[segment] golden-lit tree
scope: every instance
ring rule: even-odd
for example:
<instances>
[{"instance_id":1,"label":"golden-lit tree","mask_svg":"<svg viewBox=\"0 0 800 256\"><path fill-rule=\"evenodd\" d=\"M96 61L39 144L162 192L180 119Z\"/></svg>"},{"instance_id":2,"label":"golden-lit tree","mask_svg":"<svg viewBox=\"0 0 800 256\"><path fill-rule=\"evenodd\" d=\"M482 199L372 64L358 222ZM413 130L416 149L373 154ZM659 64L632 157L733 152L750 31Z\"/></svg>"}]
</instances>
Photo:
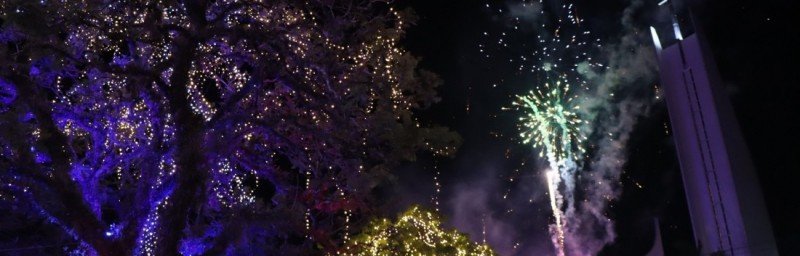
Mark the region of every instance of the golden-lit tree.
<instances>
[{"instance_id":1,"label":"golden-lit tree","mask_svg":"<svg viewBox=\"0 0 800 256\"><path fill-rule=\"evenodd\" d=\"M488 245L474 242L465 234L453 229L446 229L442 227L442 219L440 215L434 212L425 210L418 206L413 206L398 217L395 222L385 218L373 220L363 229L362 233L349 240L340 255L468 255L472 256L483 255L497 255Z\"/></svg>"}]
</instances>

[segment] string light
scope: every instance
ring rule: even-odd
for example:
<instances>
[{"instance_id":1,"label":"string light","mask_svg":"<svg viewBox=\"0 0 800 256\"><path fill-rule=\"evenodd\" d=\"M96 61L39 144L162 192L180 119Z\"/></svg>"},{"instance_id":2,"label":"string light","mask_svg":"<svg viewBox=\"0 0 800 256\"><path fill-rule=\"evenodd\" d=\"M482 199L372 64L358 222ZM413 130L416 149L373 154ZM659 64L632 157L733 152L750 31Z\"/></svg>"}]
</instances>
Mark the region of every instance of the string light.
<instances>
[{"instance_id":1,"label":"string light","mask_svg":"<svg viewBox=\"0 0 800 256\"><path fill-rule=\"evenodd\" d=\"M180 250L194 253L209 247L187 245L215 235L213 225L236 213L261 214L273 207L292 207L293 211L271 211L289 215L284 220L303 227L306 238L332 241L333 248L350 239L359 217L363 218L366 193L355 184L425 149L437 156L453 155L457 144L441 137L450 131L424 124L412 113L435 102L435 84L416 68L418 60L399 45L409 24L407 12L370 5L351 6L366 12L352 11L345 17L329 14L328 3L287 1L219 0L202 7L182 2L155 0L139 2L115 1L99 4L82 1L43 1L36 3L14 0L0 2L0 13L12 44L28 47L35 45L24 74L53 92L48 102L58 129L69 140L69 174L98 223L113 234L101 242L135 241L136 254L149 255L164 253L164 231L159 228L178 217L164 218L181 199L174 196L186 176L200 179L191 185L205 199L197 209L203 221L187 220L187 232L181 233ZM4 19L10 15L27 19L29 4L34 4L44 23L52 24L59 40L32 33L16 36L29 26L15 27L16 19ZM39 147L29 147L42 165L49 160ZM51 132L31 128L30 137L35 142ZM189 145L182 145L186 131L192 131ZM413 143L392 143L410 138ZM185 162L198 165L190 170ZM2 192L0 197L17 199ZM12 184L26 192L28 187ZM259 193L273 188L275 193ZM44 43L44 47L26 42ZM109 222L105 216L116 216Z\"/></svg>"}]
</instances>

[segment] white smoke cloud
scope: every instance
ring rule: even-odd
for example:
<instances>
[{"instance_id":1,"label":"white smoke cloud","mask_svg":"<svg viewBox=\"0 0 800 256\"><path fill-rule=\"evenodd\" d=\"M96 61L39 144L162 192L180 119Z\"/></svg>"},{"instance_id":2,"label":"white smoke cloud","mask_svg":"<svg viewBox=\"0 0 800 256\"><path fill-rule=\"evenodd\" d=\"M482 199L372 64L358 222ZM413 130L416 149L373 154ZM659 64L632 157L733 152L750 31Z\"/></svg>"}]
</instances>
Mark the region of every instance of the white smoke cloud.
<instances>
[{"instance_id":1,"label":"white smoke cloud","mask_svg":"<svg viewBox=\"0 0 800 256\"><path fill-rule=\"evenodd\" d=\"M541 21L542 17L542 7L541 3L535 2L531 3L523 2L519 2L515 3L508 3L507 8L509 12L510 17L518 18L522 21L532 24L537 24Z\"/></svg>"},{"instance_id":2,"label":"white smoke cloud","mask_svg":"<svg viewBox=\"0 0 800 256\"><path fill-rule=\"evenodd\" d=\"M626 159L628 139L639 118L647 115L654 99L637 93L650 88L657 74L657 67L655 51L649 44L645 33L636 26L633 16L644 8L644 2L640 0L633 0L624 11L621 21L623 34L618 41L604 46L608 69L597 72L578 64L578 72L596 85L590 93L580 96L584 117L591 122L584 127L587 133L592 134L594 150L593 157L576 182L581 191L581 200L572 211L566 211L566 246L568 255L595 255L606 245L613 242L616 236L612 219L605 215L610 203L622 193L619 182Z\"/></svg>"},{"instance_id":3,"label":"white smoke cloud","mask_svg":"<svg viewBox=\"0 0 800 256\"><path fill-rule=\"evenodd\" d=\"M553 252L548 240L549 235L545 229L535 233L521 232L548 222L548 215L536 214L535 210L518 206L533 205L529 200L533 199L537 202L546 202L546 194L536 184L544 182L539 176L526 176L515 190L504 199L502 195L503 180L496 179L496 175L499 171L496 162L489 162L482 166L475 167L480 169L483 175L472 180L453 186L451 195L445 206L453 211L447 214L449 223L456 227L461 231L469 234L473 241L479 242L486 241L500 255L551 255ZM508 212L507 210L516 208L521 212Z\"/></svg>"}]
</instances>

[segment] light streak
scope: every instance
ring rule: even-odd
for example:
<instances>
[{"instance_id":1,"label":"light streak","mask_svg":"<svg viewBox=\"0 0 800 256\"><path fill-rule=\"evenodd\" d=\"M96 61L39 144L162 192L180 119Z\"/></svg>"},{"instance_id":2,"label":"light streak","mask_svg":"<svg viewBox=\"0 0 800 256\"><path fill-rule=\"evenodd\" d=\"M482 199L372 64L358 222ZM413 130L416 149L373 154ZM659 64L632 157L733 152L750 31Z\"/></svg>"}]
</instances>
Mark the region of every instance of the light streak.
<instances>
[{"instance_id":1,"label":"light streak","mask_svg":"<svg viewBox=\"0 0 800 256\"><path fill-rule=\"evenodd\" d=\"M564 240L565 240L563 227L562 220L562 213L561 209L562 200L559 200L560 195L558 191L558 185L561 181L559 176L558 169L552 169L552 168L546 172L546 175L548 187L548 192L550 199L550 203L554 218L555 218L555 226L554 228L556 232L555 243L557 246L556 250L558 256L564 256Z\"/></svg>"},{"instance_id":2,"label":"light streak","mask_svg":"<svg viewBox=\"0 0 800 256\"><path fill-rule=\"evenodd\" d=\"M656 49L659 54L662 49L662 46L659 37L655 28L651 26L650 29L651 35Z\"/></svg>"}]
</instances>

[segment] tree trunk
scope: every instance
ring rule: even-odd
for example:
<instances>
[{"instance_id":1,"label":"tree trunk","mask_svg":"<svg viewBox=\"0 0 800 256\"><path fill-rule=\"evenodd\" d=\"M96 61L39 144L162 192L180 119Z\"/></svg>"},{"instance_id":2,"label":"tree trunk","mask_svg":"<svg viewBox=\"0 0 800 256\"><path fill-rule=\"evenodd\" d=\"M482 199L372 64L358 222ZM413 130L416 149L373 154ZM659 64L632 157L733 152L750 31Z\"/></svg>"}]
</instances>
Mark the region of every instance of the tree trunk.
<instances>
[{"instance_id":1,"label":"tree trunk","mask_svg":"<svg viewBox=\"0 0 800 256\"><path fill-rule=\"evenodd\" d=\"M205 201L204 193L208 167L205 161L204 146L204 122L202 118L193 112L187 97L187 87L192 61L196 52L197 43L202 41L200 35L206 26L205 19L206 2L198 0L186 2L186 4L191 23L191 35L185 35L177 39L178 50L175 55L173 70L166 93L169 100L170 107L175 117L176 139L177 151L176 160L177 170L175 179L176 183L172 193L167 201L160 228L160 240L156 255L178 255L178 249L181 237L188 221L188 216L194 206Z\"/></svg>"}]
</instances>

